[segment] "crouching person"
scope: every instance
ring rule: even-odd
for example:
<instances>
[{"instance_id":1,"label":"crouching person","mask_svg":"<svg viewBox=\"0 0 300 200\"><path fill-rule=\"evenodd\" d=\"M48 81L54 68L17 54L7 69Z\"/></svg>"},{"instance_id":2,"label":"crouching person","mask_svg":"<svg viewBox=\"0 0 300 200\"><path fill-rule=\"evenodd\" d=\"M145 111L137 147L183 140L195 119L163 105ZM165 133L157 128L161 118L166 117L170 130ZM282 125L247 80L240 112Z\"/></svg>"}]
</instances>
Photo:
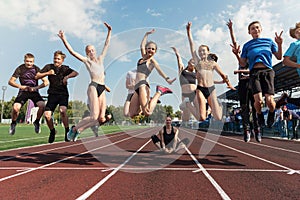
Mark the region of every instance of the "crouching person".
<instances>
[{"instance_id":1,"label":"crouching person","mask_svg":"<svg viewBox=\"0 0 300 200\"><path fill-rule=\"evenodd\" d=\"M154 135L152 135L151 138L156 147L162 151L162 152L169 153L177 152L180 149L184 148L187 143L189 142L187 138L184 139L179 142L178 143L178 138L179 130L175 127L171 125L172 120L170 116L167 116L165 122L164 128L160 130L158 134L160 136Z\"/></svg>"}]
</instances>

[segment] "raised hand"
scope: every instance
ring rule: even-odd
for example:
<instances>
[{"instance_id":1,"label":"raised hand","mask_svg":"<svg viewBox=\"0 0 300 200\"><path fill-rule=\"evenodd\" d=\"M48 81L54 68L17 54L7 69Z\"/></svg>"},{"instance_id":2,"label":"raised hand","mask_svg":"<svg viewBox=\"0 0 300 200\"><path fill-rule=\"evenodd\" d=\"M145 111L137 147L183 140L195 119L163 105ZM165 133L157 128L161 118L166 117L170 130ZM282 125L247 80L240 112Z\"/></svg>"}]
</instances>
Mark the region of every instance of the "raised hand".
<instances>
[{"instance_id":1,"label":"raised hand","mask_svg":"<svg viewBox=\"0 0 300 200\"><path fill-rule=\"evenodd\" d=\"M282 44L283 42L282 34L283 32L282 30L278 36L277 32L275 32L275 42L278 44Z\"/></svg>"},{"instance_id":2,"label":"raised hand","mask_svg":"<svg viewBox=\"0 0 300 200\"><path fill-rule=\"evenodd\" d=\"M104 22L104 25L109 29L107 30L112 30L112 28L108 23Z\"/></svg>"}]
</instances>

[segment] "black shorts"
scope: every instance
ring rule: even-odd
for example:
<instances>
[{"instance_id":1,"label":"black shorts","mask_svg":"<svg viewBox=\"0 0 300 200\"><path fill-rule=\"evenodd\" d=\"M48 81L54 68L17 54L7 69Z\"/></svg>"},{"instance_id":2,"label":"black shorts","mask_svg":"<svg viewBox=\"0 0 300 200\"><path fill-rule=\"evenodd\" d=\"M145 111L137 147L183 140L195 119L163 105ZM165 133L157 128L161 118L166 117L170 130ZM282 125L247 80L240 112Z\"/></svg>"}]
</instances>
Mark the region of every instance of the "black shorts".
<instances>
[{"instance_id":1,"label":"black shorts","mask_svg":"<svg viewBox=\"0 0 300 200\"><path fill-rule=\"evenodd\" d=\"M19 103L23 106L27 101L28 99L32 100L35 106L37 106L37 102L41 101L45 102L44 101L40 94L37 92L20 91L17 96L14 102L15 103Z\"/></svg>"},{"instance_id":2,"label":"black shorts","mask_svg":"<svg viewBox=\"0 0 300 200\"><path fill-rule=\"evenodd\" d=\"M134 93L131 93L127 95L126 101L131 101L131 99Z\"/></svg>"},{"instance_id":3,"label":"black shorts","mask_svg":"<svg viewBox=\"0 0 300 200\"><path fill-rule=\"evenodd\" d=\"M50 94L49 94L48 96L48 100L46 106L45 111L50 111L54 112L54 111L57 106L57 105L62 106L68 107L68 102L69 96L67 95Z\"/></svg>"},{"instance_id":4,"label":"black shorts","mask_svg":"<svg viewBox=\"0 0 300 200\"><path fill-rule=\"evenodd\" d=\"M274 81L275 73L273 69L269 69L269 68L267 69L252 69L250 73L250 83L252 88L253 94L256 94L261 92L264 96L266 94L274 95Z\"/></svg>"}]
</instances>

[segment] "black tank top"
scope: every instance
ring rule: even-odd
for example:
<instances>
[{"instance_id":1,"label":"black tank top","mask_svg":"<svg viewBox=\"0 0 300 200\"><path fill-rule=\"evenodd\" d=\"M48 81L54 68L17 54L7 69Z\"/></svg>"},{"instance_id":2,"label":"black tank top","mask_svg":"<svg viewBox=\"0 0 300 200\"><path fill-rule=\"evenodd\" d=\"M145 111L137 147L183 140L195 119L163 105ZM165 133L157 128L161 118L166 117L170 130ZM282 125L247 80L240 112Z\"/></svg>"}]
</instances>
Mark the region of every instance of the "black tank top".
<instances>
[{"instance_id":1,"label":"black tank top","mask_svg":"<svg viewBox=\"0 0 300 200\"><path fill-rule=\"evenodd\" d=\"M191 72L187 70L183 70L181 73L179 79L180 77L180 85L189 84L196 84L196 74L195 72Z\"/></svg>"},{"instance_id":2,"label":"black tank top","mask_svg":"<svg viewBox=\"0 0 300 200\"><path fill-rule=\"evenodd\" d=\"M171 130L171 133L169 134L167 134L166 130L166 126L164 126L164 130L163 134L164 140L166 146L173 141L174 137L175 137L175 133L173 127L172 125L171 128L172 126Z\"/></svg>"},{"instance_id":3,"label":"black tank top","mask_svg":"<svg viewBox=\"0 0 300 200\"><path fill-rule=\"evenodd\" d=\"M146 61L145 61L141 63L139 62L143 59L140 59L137 64L137 72L142 73L146 75L148 77L151 72L148 68L146 63L148 62Z\"/></svg>"}]
</instances>

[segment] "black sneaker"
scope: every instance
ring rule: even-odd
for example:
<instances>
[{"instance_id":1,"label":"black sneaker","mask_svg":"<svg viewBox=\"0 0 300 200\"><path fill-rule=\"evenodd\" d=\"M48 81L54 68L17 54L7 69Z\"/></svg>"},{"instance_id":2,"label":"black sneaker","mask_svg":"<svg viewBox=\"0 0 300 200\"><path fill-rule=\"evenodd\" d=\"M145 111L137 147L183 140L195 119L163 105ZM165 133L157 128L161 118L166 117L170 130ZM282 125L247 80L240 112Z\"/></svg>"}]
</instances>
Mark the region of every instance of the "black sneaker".
<instances>
[{"instance_id":1,"label":"black sneaker","mask_svg":"<svg viewBox=\"0 0 300 200\"><path fill-rule=\"evenodd\" d=\"M56 129L54 132L50 132L50 134L48 140L49 143L53 143L55 140L55 136L57 132Z\"/></svg>"},{"instance_id":2,"label":"black sneaker","mask_svg":"<svg viewBox=\"0 0 300 200\"><path fill-rule=\"evenodd\" d=\"M269 110L267 118L267 127L270 128L273 126L275 117L275 111L271 112Z\"/></svg>"},{"instance_id":3,"label":"black sneaker","mask_svg":"<svg viewBox=\"0 0 300 200\"><path fill-rule=\"evenodd\" d=\"M257 112L257 117L258 123L260 127L265 127L265 121L263 113L259 114Z\"/></svg>"},{"instance_id":4,"label":"black sneaker","mask_svg":"<svg viewBox=\"0 0 300 200\"><path fill-rule=\"evenodd\" d=\"M256 129L255 131L254 129L255 135L255 137L256 141L260 143L262 138L261 136L260 129Z\"/></svg>"},{"instance_id":5,"label":"black sneaker","mask_svg":"<svg viewBox=\"0 0 300 200\"><path fill-rule=\"evenodd\" d=\"M245 142L249 142L251 138L251 135L250 130L244 130L244 140Z\"/></svg>"},{"instance_id":6,"label":"black sneaker","mask_svg":"<svg viewBox=\"0 0 300 200\"><path fill-rule=\"evenodd\" d=\"M287 102L288 94L284 92L283 92L281 96L276 102L276 108L280 108L280 106L285 105L289 102Z\"/></svg>"},{"instance_id":7,"label":"black sneaker","mask_svg":"<svg viewBox=\"0 0 300 200\"><path fill-rule=\"evenodd\" d=\"M39 134L40 132L41 134L41 130L39 122L34 121L33 124L35 128L35 133Z\"/></svg>"},{"instance_id":8,"label":"black sneaker","mask_svg":"<svg viewBox=\"0 0 300 200\"><path fill-rule=\"evenodd\" d=\"M14 135L15 133L16 123L11 123L10 127L9 132L10 135Z\"/></svg>"}]
</instances>

